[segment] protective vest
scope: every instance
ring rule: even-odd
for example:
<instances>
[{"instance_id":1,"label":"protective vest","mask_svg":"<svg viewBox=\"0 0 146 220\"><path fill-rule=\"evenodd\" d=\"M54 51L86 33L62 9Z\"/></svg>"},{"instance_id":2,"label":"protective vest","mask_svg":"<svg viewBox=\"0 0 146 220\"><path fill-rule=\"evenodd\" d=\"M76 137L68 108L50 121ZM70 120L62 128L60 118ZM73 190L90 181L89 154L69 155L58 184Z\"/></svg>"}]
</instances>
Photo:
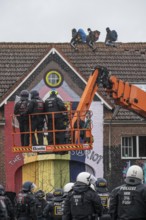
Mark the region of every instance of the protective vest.
<instances>
[{"instance_id":1,"label":"protective vest","mask_svg":"<svg viewBox=\"0 0 146 220\"><path fill-rule=\"evenodd\" d=\"M107 208L108 207L109 193L98 193L99 197L100 195L102 205L104 205L102 206Z\"/></svg>"},{"instance_id":2,"label":"protective vest","mask_svg":"<svg viewBox=\"0 0 146 220\"><path fill-rule=\"evenodd\" d=\"M94 212L93 206L91 202L88 202L91 200L89 200L87 192L82 192L84 193L78 194L73 193L71 200L71 213L73 217L83 216L87 217L87 218L92 216Z\"/></svg>"},{"instance_id":3,"label":"protective vest","mask_svg":"<svg viewBox=\"0 0 146 220\"><path fill-rule=\"evenodd\" d=\"M104 214L108 213L109 203L109 193L98 193L99 197L100 195L102 205L103 207L103 212Z\"/></svg>"},{"instance_id":4,"label":"protective vest","mask_svg":"<svg viewBox=\"0 0 146 220\"><path fill-rule=\"evenodd\" d=\"M29 101L27 100L21 100L17 102L15 107L14 114L21 114L27 112L28 108Z\"/></svg>"},{"instance_id":5,"label":"protective vest","mask_svg":"<svg viewBox=\"0 0 146 220\"><path fill-rule=\"evenodd\" d=\"M20 115L21 116L17 116L18 121L21 123L23 123L25 121L29 122L27 121L29 121L29 117L28 115L30 112L29 107L30 101L26 99L27 100L21 100L16 103L14 110L14 114L16 115Z\"/></svg>"},{"instance_id":6,"label":"protective vest","mask_svg":"<svg viewBox=\"0 0 146 220\"><path fill-rule=\"evenodd\" d=\"M36 113L40 113L44 112L44 104L43 100L39 99L34 99L34 108L33 112Z\"/></svg>"},{"instance_id":7,"label":"protective vest","mask_svg":"<svg viewBox=\"0 0 146 220\"><path fill-rule=\"evenodd\" d=\"M23 213L27 215L29 212L29 205L27 195L27 193L19 193L17 197L17 212L18 216Z\"/></svg>"},{"instance_id":8,"label":"protective vest","mask_svg":"<svg viewBox=\"0 0 146 220\"><path fill-rule=\"evenodd\" d=\"M5 197L4 196L0 196L0 219L5 220L8 218L8 215L6 206L5 201Z\"/></svg>"},{"instance_id":9,"label":"protective vest","mask_svg":"<svg viewBox=\"0 0 146 220\"><path fill-rule=\"evenodd\" d=\"M37 215L38 217L42 217L43 215L43 211L46 205L47 205L47 201L44 199L40 199L39 201L39 198L36 202L36 209Z\"/></svg>"},{"instance_id":10,"label":"protective vest","mask_svg":"<svg viewBox=\"0 0 146 220\"><path fill-rule=\"evenodd\" d=\"M58 107L56 97L51 97L47 99L46 102L46 108L47 112L55 112L59 110Z\"/></svg>"},{"instance_id":11,"label":"protective vest","mask_svg":"<svg viewBox=\"0 0 146 220\"><path fill-rule=\"evenodd\" d=\"M62 201L54 201L54 209L53 213L54 219L58 219L61 220L62 219L63 211Z\"/></svg>"},{"instance_id":12,"label":"protective vest","mask_svg":"<svg viewBox=\"0 0 146 220\"><path fill-rule=\"evenodd\" d=\"M146 189L145 189L146 187L142 184L131 186L126 184L126 185L121 186L117 194L118 200L118 217L124 219L142 219L146 217Z\"/></svg>"}]
</instances>

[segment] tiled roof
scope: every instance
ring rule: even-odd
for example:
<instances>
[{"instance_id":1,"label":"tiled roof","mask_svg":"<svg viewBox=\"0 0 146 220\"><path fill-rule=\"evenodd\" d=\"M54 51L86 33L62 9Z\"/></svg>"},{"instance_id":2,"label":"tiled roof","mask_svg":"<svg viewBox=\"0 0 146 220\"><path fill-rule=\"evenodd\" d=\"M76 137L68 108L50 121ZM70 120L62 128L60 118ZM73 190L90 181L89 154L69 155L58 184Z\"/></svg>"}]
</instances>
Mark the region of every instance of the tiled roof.
<instances>
[{"instance_id":1,"label":"tiled roof","mask_svg":"<svg viewBox=\"0 0 146 220\"><path fill-rule=\"evenodd\" d=\"M96 43L97 48L96 52L92 52L92 50L86 45L78 45L79 51L77 52L72 48L71 48L69 43L5 43L0 43L0 83L1 81L0 90L0 101L9 94L10 90L16 86L38 63L49 51L51 48L55 48L57 50L66 58L68 62L72 65L87 79L92 72L93 68L97 65L106 66L112 73L112 74L117 76L121 79L128 82L133 83L139 83L146 84L146 43L118 43L118 46L115 48L106 46L101 42Z\"/></svg>"}]
</instances>

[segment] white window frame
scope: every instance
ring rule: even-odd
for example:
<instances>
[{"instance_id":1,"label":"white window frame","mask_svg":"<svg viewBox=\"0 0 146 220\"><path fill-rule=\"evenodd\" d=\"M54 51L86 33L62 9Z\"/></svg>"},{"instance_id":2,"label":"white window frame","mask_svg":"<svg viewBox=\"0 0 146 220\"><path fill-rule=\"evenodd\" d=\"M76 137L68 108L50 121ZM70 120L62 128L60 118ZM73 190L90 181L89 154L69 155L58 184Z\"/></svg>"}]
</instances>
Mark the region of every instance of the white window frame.
<instances>
[{"instance_id":1,"label":"white window frame","mask_svg":"<svg viewBox=\"0 0 146 220\"><path fill-rule=\"evenodd\" d=\"M145 157L140 157L139 154L139 136L143 136L145 135L141 135L137 136L122 136L121 139L121 159L146 159L146 155ZM131 152L132 156L123 156L122 154L123 148L125 148L129 146L124 146L123 147L122 142L123 138L127 139L125 138L131 138L131 147L130 145L129 148L132 148L132 154ZM133 156L133 137L136 137L136 156Z\"/></svg>"}]
</instances>

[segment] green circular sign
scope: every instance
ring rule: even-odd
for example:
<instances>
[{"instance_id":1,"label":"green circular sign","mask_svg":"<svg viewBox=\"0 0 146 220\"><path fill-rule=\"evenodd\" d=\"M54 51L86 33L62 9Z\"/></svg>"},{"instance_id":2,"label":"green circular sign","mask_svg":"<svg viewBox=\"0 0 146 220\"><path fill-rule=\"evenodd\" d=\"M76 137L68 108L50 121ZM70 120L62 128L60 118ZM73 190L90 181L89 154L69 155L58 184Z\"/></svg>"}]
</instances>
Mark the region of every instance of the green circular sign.
<instances>
[{"instance_id":1,"label":"green circular sign","mask_svg":"<svg viewBox=\"0 0 146 220\"><path fill-rule=\"evenodd\" d=\"M50 71L46 73L44 77L44 81L47 86L51 88L57 88L61 86L63 82L63 77L61 73L60 73L56 70L50 70Z\"/></svg>"}]
</instances>

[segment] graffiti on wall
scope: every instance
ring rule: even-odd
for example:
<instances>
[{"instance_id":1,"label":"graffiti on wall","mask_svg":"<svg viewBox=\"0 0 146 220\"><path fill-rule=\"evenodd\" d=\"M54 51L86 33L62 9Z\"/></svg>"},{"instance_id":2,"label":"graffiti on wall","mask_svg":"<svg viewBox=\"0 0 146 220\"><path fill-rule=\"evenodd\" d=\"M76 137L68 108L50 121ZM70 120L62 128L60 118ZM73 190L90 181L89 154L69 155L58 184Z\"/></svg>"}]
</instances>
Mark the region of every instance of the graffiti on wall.
<instances>
[{"instance_id":1,"label":"graffiti on wall","mask_svg":"<svg viewBox=\"0 0 146 220\"><path fill-rule=\"evenodd\" d=\"M122 172L123 174L123 178L126 178L126 174L128 169L131 165L131 162L129 161L127 161L125 166L124 167Z\"/></svg>"},{"instance_id":2,"label":"graffiti on wall","mask_svg":"<svg viewBox=\"0 0 146 220\"><path fill-rule=\"evenodd\" d=\"M142 167L143 171L144 179L144 183L146 183L146 161L144 160L138 160L136 163L136 165L138 165Z\"/></svg>"},{"instance_id":3,"label":"graffiti on wall","mask_svg":"<svg viewBox=\"0 0 146 220\"><path fill-rule=\"evenodd\" d=\"M85 155L85 158L94 162L97 164L101 163L100 162L103 158L104 157L93 150L86 150L84 151L73 151L72 150L71 155L77 155L79 157L84 157Z\"/></svg>"}]
</instances>

